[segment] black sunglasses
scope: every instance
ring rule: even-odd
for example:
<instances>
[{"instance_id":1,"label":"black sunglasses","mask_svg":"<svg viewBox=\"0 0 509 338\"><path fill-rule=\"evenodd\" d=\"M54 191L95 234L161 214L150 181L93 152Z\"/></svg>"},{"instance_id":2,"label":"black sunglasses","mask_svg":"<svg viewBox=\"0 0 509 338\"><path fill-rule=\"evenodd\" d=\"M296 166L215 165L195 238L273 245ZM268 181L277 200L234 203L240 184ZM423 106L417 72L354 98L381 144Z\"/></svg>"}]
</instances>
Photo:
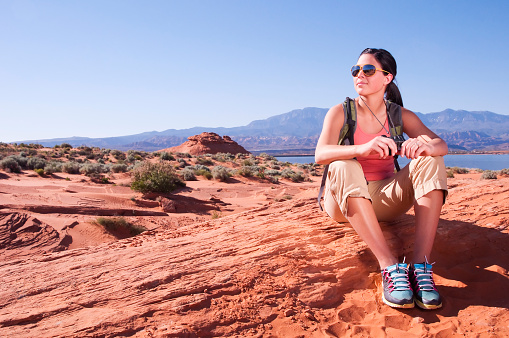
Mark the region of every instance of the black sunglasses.
<instances>
[{"instance_id":1,"label":"black sunglasses","mask_svg":"<svg viewBox=\"0 0 509 338\"><path fill-rule=\"evenodd\" d=\"M377 70L380 71L390 74L389 72L382 69L377 69L374 65L368 64L364 64L366 65L356 65L351 68L351 72L353 77L357 77L359 75L360 71L363 71L364 75L367 77L373 76L376 72Z\"/></svg>"}]
</instances>

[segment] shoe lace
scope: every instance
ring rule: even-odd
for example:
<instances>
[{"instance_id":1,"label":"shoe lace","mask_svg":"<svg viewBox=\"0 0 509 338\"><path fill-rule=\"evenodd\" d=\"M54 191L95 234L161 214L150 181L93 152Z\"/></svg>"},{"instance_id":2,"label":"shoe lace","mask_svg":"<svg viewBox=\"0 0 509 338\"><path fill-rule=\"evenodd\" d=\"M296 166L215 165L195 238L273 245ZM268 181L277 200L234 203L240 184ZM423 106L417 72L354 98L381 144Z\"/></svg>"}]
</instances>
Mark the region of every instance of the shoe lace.
<instances>
[{"instance_id":1,"label":"shoe lace","mask_svg":"<svg viewBox=\"0 0 509 338\"><path fill-rule=\"evenodd\" d=\"M411 290L411 286L409 280L409 272L408 268L400 266L399 264L396 264L395 267L389 270L384 268L384 278L389 284L391 291L400 291ZM404 259L403 262L404 264Z\"/></svg>"},{"instance_id":2,"label":"shoe lace","mask_svg":"<svg viewBox=\"0 0 509 338\"><path fill-rule=\"evenodd\" d=\"M432 266L436 262L429 263L426 256L424 265L423 263L423 268L418 268L414 266L414 277L417 284L420 290L425 291L434 291L435 287L433 279L433 274L432 269L428 269L428 265Z\"/></svg>"}]
</instances>

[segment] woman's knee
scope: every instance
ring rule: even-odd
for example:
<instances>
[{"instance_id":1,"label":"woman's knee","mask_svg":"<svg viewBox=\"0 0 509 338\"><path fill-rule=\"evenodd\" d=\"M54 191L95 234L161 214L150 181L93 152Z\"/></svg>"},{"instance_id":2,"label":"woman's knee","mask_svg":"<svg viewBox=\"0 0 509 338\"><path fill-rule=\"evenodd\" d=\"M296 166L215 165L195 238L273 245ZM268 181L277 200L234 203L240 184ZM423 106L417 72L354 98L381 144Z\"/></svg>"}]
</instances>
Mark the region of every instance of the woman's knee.
<instances>
[{"instance_id":1,"label":"woman's knee","mask_svg":"<svg viewBox=\"0 0 509 338\"><path fill-rule=\"evenodd\" d=\"M340 160L329 163L329 178L333 177L342 176L356 176L360 175L364 177L361 165L357 160L352 159L350 160Z\"/></svg>"},{"instance_id":2,"label":"woman's knee","mask_svg":"<svg viewBox=\"0 0 509 338\"><path fill-rule=\"evenodd\" d=\"M411 161L411 165L410 170L413 176L414 175L423 173L427 175L435 175L439 177L446 177L446 169L443 156L421 156L416 159Z\"/></svg>"}]
</instances>

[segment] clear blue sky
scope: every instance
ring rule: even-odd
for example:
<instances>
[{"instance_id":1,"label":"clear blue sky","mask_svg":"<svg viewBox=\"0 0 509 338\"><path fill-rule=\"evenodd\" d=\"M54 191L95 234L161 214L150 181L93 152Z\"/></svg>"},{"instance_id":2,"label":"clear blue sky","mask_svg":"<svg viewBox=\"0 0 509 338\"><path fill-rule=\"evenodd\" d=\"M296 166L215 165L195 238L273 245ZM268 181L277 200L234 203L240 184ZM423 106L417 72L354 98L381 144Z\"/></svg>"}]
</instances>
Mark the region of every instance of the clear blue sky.
<instances>
[{"instance_id":1,"label":"clear blue sky","mask_svg":"<svg viewBox=\"0 0 509 338\"><path fill-rule=\"evenodd\" d=\"M365 47L386 48L398 61L398 81L406 108L422 113L437 112L445 109L486 110L509 115L507 60L509 53L509 1L378 1L180 0L0 0L0 142L7 142L77 136L94 137L120 136L156 130L181 129L195 126L216 127L233 127L305 107L328 108L355 94L349 70Z\"/></svg>"}]
</instances>

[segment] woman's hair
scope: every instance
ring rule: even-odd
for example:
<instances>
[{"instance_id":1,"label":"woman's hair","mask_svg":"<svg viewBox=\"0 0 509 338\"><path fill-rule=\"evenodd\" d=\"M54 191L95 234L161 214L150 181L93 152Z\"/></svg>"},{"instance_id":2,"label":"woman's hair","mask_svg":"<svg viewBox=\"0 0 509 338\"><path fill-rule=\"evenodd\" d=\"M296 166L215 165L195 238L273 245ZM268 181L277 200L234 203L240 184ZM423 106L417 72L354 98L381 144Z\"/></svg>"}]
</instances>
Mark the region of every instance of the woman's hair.
<instances>
[{"instance_id":1,"label":"woman's hair","mask_svg":"<svg viewBox=\"0 0 509 338\"><path fill-rule=\"evenodd\" d=\"M374 56L377 61L381 64L383 70L385 70L393 75L393 78L386 88L385 93L386 99L403 106L402 96L401 95L398 87L394 81L397 73L397 66L396 62L394 58L387 50L381 49L369 48L365 48L360 55L366 54L370 54Z\"/></svg>"}]
</instances>

